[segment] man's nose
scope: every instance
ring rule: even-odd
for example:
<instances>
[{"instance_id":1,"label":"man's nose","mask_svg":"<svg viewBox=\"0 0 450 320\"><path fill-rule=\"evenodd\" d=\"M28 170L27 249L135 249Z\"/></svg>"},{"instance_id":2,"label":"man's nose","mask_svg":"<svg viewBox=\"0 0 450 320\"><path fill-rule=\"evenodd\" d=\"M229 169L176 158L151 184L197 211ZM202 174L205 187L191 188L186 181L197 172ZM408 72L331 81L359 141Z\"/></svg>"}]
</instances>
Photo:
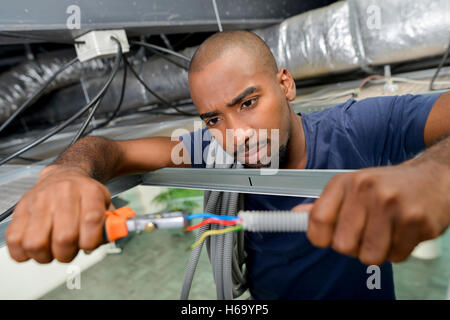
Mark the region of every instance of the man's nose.
<instances>
[{"instance_id":1,"label":"man's nose","mask_svg":"<svg viewBox=\"0 0 450 320\"><path fill-rule=\"evenodd\" d=\"M252 138L254 134L254 130L251 128L238 128L234 130L234 142L237 147L243 147L246 143L246 142Z\"/></svg>"},{"instance_id":2,"label":"man's nose","mask_svg":"<svg viewBox=\"0 0 450 320\"><path fill-rule=\"evenodd\" d=\"M227 138L228 139L233 138L233 141L234 145L238 147L244 145L248 139L249 140L255 133L255 130L250 126L244 122L240 119L234 118L230 118L232 119L229 119L227 131L228 131Z\"/></svg>"},{"instance_id":3,"label":"man's nose","mask_svg":"<svg viewBox=\"0 0 450 320\"><path fill-rule=\"evenodd\" d=\"M234 152L236 152L240 149L244 149L246 145L251 143L256 136L256 132L254 128L250 125L248 119L246 119L240 115L232 114L227 115L227 138L226 136L227 144L227 150L232 151L228 148L233 148Z\"/></svg>"}]
</instances>

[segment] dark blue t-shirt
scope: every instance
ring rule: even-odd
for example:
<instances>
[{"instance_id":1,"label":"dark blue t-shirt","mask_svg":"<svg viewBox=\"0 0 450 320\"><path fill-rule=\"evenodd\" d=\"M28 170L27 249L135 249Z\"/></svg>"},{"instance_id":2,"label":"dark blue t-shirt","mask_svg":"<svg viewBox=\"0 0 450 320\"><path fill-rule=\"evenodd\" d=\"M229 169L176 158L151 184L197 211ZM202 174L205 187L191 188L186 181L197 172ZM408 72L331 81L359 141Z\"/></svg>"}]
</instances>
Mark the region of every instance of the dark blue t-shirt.
<instances>
[{"instance_id":1,"label":"dark blue t-shirt","mask_svg":"<svg viewBox=\"0 0 450 320\"><path fill-rule=\"evenodd\" d=\"M324 110L307 114L301 114L306 141L307 157L306 169L356 169L400 163L414 156L425 148L424 137L425 122L431 109L439 94L425 96L415 95L370 98L359 101L351 99L346 102ZM387 262L380 266L381 274L381 289L368 289L367 280L374 273L357 259L340 254L330 248L317 248L311 244L304 233L265 233L245 232L245 244L250 292L254 299L395 299L394 287L391 263ZM245 194L245 210L289 210L301 203L314 202L313 198ZM183 136L183 141L191 156L192 167L205 167L205 159L200 155L209 143L210 133L206 128Z\"/></svg>"}]
</instances>

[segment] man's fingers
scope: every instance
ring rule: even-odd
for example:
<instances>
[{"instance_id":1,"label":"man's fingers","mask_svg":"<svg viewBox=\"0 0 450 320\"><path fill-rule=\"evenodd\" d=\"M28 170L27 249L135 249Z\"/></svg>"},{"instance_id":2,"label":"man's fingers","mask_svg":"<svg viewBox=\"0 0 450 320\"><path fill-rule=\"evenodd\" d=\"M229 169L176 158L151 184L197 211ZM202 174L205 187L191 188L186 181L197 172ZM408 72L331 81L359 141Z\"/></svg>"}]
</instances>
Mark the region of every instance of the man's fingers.
<instances>
[{"instance_id":1,"label":"man's fingers","mask_svg":"<svg viewBox=\"0 0 450 320\"><path fill-rule=\"evenodd\" d=\"M392 244L389 251L387 255L387 260L394 262L400 262L406 260L409 256L417 244L424 240L419 232L417 227L409 225L407 226L396 227L394 223L394 230L392 240Z\"/></svg>"},{"instance_id":2,"label":"man's fingers","mask_svg":"<svg viewBox=\"0 0 450 320\"><path fill-rule=\"evenodd\" d=\"M314 205L314 203L308 203L306 204L300 204L292 208L291 211L300 212L310 212L312 208Z\"/></svg>"},{"instance_id":3,"label":"man's fingers","mask_svg":"<svg viewBox=\"0 0 450 320\"><path fill-rule=\"evenodd\" d=\"M48 208L45 199L40 200L42 201L36 201L33 205L33 209L30 213L29 219L23 239L22 245L28 257L33 259L40 263L48 263L52 261L53 257L51 251L51 247L52 215L47 213Z\"/></svg>"},{"instance_id":4,"label":"man's fingers","mask_svg":"<svg viewBox=\"0 0 450 320\"><path fill-rule=\"evenodd\" d=\"M381 265L386 259L391 245L393 228L391 218L396 212L392 212L398 209L394 206L379 206L379 199L373 192L367 202L370 212L367 218L367 221L363 236L359 253L359 258L364 264L371 265Z\"/></svg>"},{"instance_id":5,"label":"man's fingers","mask_svg":"<svg viewBox=\"0 0 450 320\"><path fill-rule=\"evenodd\" d=\"M341 177L335 176L327 185L321 195L316 201L310 212L308 223L308 228L307 235L312 244L319 247L325 247L330 245L332 240L335 225L337 217L344 195L344 185Z\"/></svg>"},{"instance_id":6,"label":"man's fingers","mask_svg":"<svg viewBox=\"0 0 450 320\"><path fill-rule=\"evenodd\" d=\"M79 228L80 202L78 198L72 201L68 201L64 198L60 198L57 201L56 210L53 214L53 221L52 244L51 248L54 258L61 262L71 262L78 252Z\"/></svg>"},{"instance_id":7,"label":"man's fingers","mask_svg":"<svg viewBox=\"0 0 450 320\"><path fill-rule=\"evenodd\" d=\"M347 198L343 202L336 225L332 242L333 249L341 253L355 257L359 256L358 255L362 234L366 223L366 210L361 200L356 198L355 192L351 192Z\"/></svg>"},{"instance_id":8,"label":"man's fingers","mask_svg":"<svg viewBox=\"0 0 450 320\"><path fill-rule=\"evenodd\" d=\"M81 199L81 215L79 237L79 249L92 250L96 248L104 242L103 231L106 217L105 212L110 205L110 201L106 201L103 195L97 193L97 194L87 199L85 198Z\"/></svg>"},{"instance_id":9,"label":"man's fingers","mask_svg":"<svg viewBox=\"0 0 450 320\"><path fill-rule=\"evenodd\" d=\"M26 253L22 246L22 242L29 217L29 213L26 207L23 202L19 202L12 215L13 218L10 223L6 232L5 239L6 243L8 247L11 258L18 262L23 262L29 260L29 257Z\"/></svg>"}]
</instances>

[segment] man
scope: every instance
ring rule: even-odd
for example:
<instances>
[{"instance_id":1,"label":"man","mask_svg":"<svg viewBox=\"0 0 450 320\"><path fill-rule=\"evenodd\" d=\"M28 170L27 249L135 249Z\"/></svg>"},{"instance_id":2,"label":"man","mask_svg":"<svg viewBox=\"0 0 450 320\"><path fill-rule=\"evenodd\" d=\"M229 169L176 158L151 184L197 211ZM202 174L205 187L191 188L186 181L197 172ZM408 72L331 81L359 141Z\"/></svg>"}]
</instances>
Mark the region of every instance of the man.
<instances>
[{"instance_id":1,"label":"man","mask_svg":"<svg viewBox=\"0 0 450 320\"><path fill-rule=\"evenodd\" d=\"M450 224L450 136L450 97L450 93L439 95L371 98L358 102L351 100L320 112L296 115L289 103L297 95L294 80L285 68L278 69L271 52L261 39L252 33L243 31L230 31L214 35L203 43L192 59L189 72L189 84L193 101L208 129L200 133L226 136L225 131L232 128L237 133L232 140L221 141L226 151L232 143L234 150L245 150L244 162L250 167L262 167L261 150L248 143L258 129L279 130L279 150L268 157L278 157L281 168L298 169L354 169L382 166L336 176L327 185L320 198L311 205L312 199L261 195L245 195L245 209L274 210L310 210L310 215L307 235L299 233L246 233L246 247L250 292L254 299L394 298L391 261L403 261L420 241L440 236ZM51 165L43 170L37 183L19 202L6 235L7 244L12 258L19 262L33 259L46 264L55 258L62 262L70 262L80 249L92 250L103 243L102 233L106 210L110 204L110 195L102 183L116 176L153 170L170 166L189 167L187 163L175 164L170 152L180 142L161 137L122 141L114 141L96 137L89 137L81 140L67 150ZM195 135L183 136L182 156L190 156L193 167L205 167L204 162L194 164L194 155L204 150L195 150ZM381 269L381 288L373 291L367 287L367 265L379 264ZM419 158L410 158L430 146ZM265 147L269 151L270 140Z\"/></svg>"}]
</instances>

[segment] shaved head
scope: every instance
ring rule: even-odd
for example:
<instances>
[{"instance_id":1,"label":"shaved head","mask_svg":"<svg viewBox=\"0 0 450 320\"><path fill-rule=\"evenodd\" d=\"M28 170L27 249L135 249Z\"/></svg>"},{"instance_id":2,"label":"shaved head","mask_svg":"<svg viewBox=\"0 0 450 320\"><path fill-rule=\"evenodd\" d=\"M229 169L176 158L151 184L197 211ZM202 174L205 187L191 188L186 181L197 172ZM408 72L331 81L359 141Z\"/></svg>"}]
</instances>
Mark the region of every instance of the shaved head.
<instances>
[{"instance_id":1,"label":"shaved head","mask_svg":"<svg viewBox=\"0 0 450 320\"><path fill-rule=\"evenodd\" d=\"M227 31L215 34L210 37L199 47L191 60L188 80L192 100L198 111L200 116L214 137L230 155L246 166L257 168L278 163L283 167L289 151L288 144L296 141L290 139L292 127L298 126L297 116L288 103L295 99L296 91L294 79L285 68L278 69L275 59L265 42L254 33L246 31Z\"/></svg>"},{"instance_id":2,"label":"shaved head","mask_svg":"<svg viewBox=\"0 0 450 320\"><path fill-rule=\"evenodd\" d=\"M250 55L257 63L261 67L265 69L265 71L275 74L279 71L274 57L269 48L266 44L260 37L253 33L248 31L237 30L235 31L226 31L214 34L202 43L195 53L191 60L189 68L189 74L202 71L206 66L223 56L231 50L239 48L243 50Z\"/></svg>"}]
</instances>

